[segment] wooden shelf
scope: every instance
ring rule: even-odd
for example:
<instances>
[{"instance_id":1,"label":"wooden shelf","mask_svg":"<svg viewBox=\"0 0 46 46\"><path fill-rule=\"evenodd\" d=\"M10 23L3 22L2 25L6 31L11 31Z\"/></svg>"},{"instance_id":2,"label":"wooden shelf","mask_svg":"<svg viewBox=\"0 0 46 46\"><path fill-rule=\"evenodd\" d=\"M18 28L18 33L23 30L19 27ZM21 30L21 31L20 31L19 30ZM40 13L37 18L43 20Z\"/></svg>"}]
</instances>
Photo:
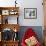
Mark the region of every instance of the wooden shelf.
<instances>
[{"instance_id":1,"label":"wooden shelf","mask_svg":"<svg viewBox=\"0 0 46 46\"><path fill-rule=\"evenodd\" d=\"M9 43L15 42L19 42L19 40L14 40L16 41L9 40L11 41L2 41L6 43L11 42Z\"/></svg>"},{"instance_id":2,"label":"wooden shelf","mask_svg":"<svg viewBox=\"0 0 46 46\"><path fill-rule=\"evenodd\" d=\"M2 24L0 25L1 27L1 31L6 28L12 29L14 31L15 28L18 32L20 28L19 24L14 25L16 24Z\"/></svg>"},{"instance_id":3,"label":"wooden shelf","mask_svg":"<svg viewBox=\"0 0 46 46\"><path fill-rule=\"evenodd\" d=\"M19 7L0 7L0 20L1 20L1 24L0 24L0 32L3 33L3 30L7 28L7 29L12 29L10 31L14 31L14 33L18 33L19 29L20 29L20 27L18 23L18 17L19 17ZM3 37L2 37L2 34L1 34L1 41L0 41L0 46L18 46L18 43L19 41L13 41L14 38L15 36L13 37L13 39L10 39L9 41L4 41L4 39L2 39ZM14 16L15 17L17 16L16 20L17 19L17 24L10 24L8 23L8 18L7 17L9 17L9 16ZM16 35L18 35L16 34ZM18 37L16 36L18 38ZM19 40L17 39L17 40ZM16 12L17 12L17 13ZM5 18L6 18L6 19ZM16 21L15 22L16 22ZM3 34L4 35L4 34ZM13 34L12 34L13 35ZM15 35L15 34L14 34ZM15 40L16 40L16 39Z\"/></svg>"},{"instance_id":4,"label":"wooden shelf","mask_svg":"<svg viewBox=\"0 0 46 46\"><path fill-rule=\"evenodd\" d=\"M4 41L6 42L3 41L2 43L2 40L0 45L7 46L18 46L19 41Z\"/></svg>"},{"instance_id":5,"label":"wooden shelf","mask_svg":"<svg viewBox=\"0 0 46 46\"><path fill-rule=\"evenodd\" d=\"M8 10L6 9L10 10L14 9L19 10L19 7L0 7L0 10Z\"/></svg>"}]
</instances>

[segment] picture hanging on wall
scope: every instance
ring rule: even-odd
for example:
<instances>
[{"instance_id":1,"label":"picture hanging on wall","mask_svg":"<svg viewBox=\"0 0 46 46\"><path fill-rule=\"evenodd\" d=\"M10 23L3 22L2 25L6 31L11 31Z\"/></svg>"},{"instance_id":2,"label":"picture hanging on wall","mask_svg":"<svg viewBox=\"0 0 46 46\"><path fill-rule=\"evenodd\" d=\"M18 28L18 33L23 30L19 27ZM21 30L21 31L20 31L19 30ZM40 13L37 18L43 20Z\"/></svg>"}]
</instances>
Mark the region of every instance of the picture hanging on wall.
<instances>
[{"instance_id":1,"label":"picture hanging on wall","mask_svg":"<svg viewBox=\"0 0 46 46\"><path fill-rule=\"evenodd\" d=\"M37 17L37 8L24 8L24 19L36 19Z\"/></svg>"}]
</instances>

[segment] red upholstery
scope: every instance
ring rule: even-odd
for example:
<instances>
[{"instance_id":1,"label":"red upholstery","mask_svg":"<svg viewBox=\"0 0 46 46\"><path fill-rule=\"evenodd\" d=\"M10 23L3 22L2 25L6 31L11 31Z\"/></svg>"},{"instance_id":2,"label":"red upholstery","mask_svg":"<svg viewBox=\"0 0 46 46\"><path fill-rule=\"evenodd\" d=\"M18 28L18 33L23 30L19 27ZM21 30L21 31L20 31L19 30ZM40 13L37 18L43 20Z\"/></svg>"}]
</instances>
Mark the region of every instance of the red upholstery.
<instances>
[{"instance_id":1,"label":"red upholstery","mask_svg":"<svg viewBox=\"0 0 46 46\"><path fill-rule=\"evenodd\" d=\"M26 29L28 30L26 31L21 43L22 46L26 46L25 39L29 39L27 38L34 36L36 37L37 36L36 33L31 29L33 28L28 28L30 29ZM41 46L39 42L34 46Z\"/></svg>"}]
</instances>

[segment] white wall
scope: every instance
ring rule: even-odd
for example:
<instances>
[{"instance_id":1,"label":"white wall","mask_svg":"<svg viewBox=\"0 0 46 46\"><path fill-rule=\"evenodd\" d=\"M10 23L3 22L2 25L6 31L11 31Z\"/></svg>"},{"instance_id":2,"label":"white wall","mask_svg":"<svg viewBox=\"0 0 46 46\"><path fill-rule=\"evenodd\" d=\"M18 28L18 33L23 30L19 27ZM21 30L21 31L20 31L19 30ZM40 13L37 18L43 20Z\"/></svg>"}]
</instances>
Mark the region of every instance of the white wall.
<instances>
[{"instance_id":1,"label":"white wall","mask_svg":"<svg viewBox=\"0 0 46 46\"><path fill-rule=\"evenodd\" d=\"M17 0L18 4L19 8L20 6L19 15L20 15L19 18L19 24L22 26L43 26L43 11L42 0L20 0L22 1L18 0ZM37 8L37 19L24 19L24 8ZM8 0L10 1L6 0L0 0L0 6L4 7L5 5L5 7L10 6L15 6L15 5L14 1L16 0Z\"/></svg>"},{"instance_id":2,"label":"white wall","mask_svg":"<svg viewBox=\"0 0 46 46\"><path fill-rule=\"evenodd\" d=\"M43 26L43 19L44 15L43 17L43 11L42 0L24 0L24 8L37 8L37 19L24 19L24 14L24 10L21 10L23 13L22 12L20 18L21 18L20 22L22 26L26 26L24 25L29 26Z\"/></svg>"}]
</instances>

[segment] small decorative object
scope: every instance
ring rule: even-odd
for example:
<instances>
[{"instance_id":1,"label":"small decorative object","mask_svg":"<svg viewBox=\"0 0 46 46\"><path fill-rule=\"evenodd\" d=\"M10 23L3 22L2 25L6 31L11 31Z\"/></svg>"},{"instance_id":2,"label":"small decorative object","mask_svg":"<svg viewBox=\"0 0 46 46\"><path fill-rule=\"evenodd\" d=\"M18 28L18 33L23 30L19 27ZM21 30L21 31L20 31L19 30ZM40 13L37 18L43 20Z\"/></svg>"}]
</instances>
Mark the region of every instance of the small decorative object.
<instances>
[{"instance_id":1,"label":"small decorative object","mask_svg":"<svg viewBox=\"0 0 46 46\"><path fill-rule=\"evenodd\" d=\"M0 33L0 42L1 40L1 31Z\"/></svg>"},{"instance_id":2,"label":"small decorative object","mask_svg":"<svg viewBox=\"0 0 46 46\"><path fill-rule=\"evenodd\" d=\"M9 10L2 10L2 15L9 15Z\"/></svg>"},{"instance_id":3,"label":"small decorative object","mask_svg":"<svg viewBox=\"0 0 46 46\"><path fill-rule=\"evenodd\" d=\"M24 18L27 19L36 19L37 17L37 8L24 8Z\"/></svg>"},{"instance_id":4,"label":"small decorative object","mask_svg":"<svg viewBox=\"0 0 46 46\"><path fill-rule=\"evenodd\" d=\"M15 27L14 32L17 32L16 28Z\"/></svg>"},{"instance_id":5,"label":"small decorative object","mask_svg":"<svg viewBox=\"0 0 46 46\"><path fill-rule=\"evenodd\" d=\"M3 29L2 40L7 41L12 39L12 30L10 28L6 28L4 30Z\"/></svg>"},{"instance_id":6,"label":"small decorative object","mask_svg":"<svg viewBox=\"0 0 46 46\"><path fill-rule=\"evenodd\" d=\"M11 10L9 14L12 15L16 15L18 12L14 10Z\"/></svg>"},{"instance_id":7,"label":"small decorative object","mask_svg":"<svg viewBox=\"0 0 46 46\"><path fill-rule=\"evenodd\" d=\"M14 31L13 40L15 40L13 41L18 40L18 33L16 28L14 27L16 29L12 30Z\"/></svg>"},{"instance_id":8,"label":"small decorative object","mask_svg":"<svg viewBox=\"0 0 46 46\"><path fill-rule=\"evenodd\" d=\"M18 40L18 32L15 32L14 35L15 40Z\"/></svg>"},{"instance_id":9,"label":"small decorative object","mask_svg":"<svg viewBox=\"0 0 46 46\"><path fill-rule=\"evenodd\" d=\"M15 0L15 8L17 3L16 1L18 0Z\"/></svg>"},{"instance_id":10,"label":"small decorative object","mask_svg":"<svg viewBox=\"0 0 46 46\"><path fill-rule=\"evenodd\" d=\"M10 10L9 14L12 15L14 15L14 10Z\"/></svg>"},{"instance_id":11,"label":"small decorative object","mask_svg":"<svg viewBox=\"0 0 46 46\"><path fill-rule=\"evenodd\" d=\"M0 14L2 14L2 11L0 9Z\"/></svg>"},{"instance_id":12,"label":"small decorative object","mask_svg":"<svg viewBox=\"0 0 46 46\"><path fill-rule=\"evenodd\" d=\"M5 24L8 24L8 19L9 18L5 19Z\"/></svg>"},{"instance_id":13,"label":"small decorative object","mask_svg":"<svg viewBox=\"0 0 46 46\"><path fill-rule=\"evenodd\" d=\"M0 16L0 25L1 23L1 14Z\"/></svg>"}]
</instances>

